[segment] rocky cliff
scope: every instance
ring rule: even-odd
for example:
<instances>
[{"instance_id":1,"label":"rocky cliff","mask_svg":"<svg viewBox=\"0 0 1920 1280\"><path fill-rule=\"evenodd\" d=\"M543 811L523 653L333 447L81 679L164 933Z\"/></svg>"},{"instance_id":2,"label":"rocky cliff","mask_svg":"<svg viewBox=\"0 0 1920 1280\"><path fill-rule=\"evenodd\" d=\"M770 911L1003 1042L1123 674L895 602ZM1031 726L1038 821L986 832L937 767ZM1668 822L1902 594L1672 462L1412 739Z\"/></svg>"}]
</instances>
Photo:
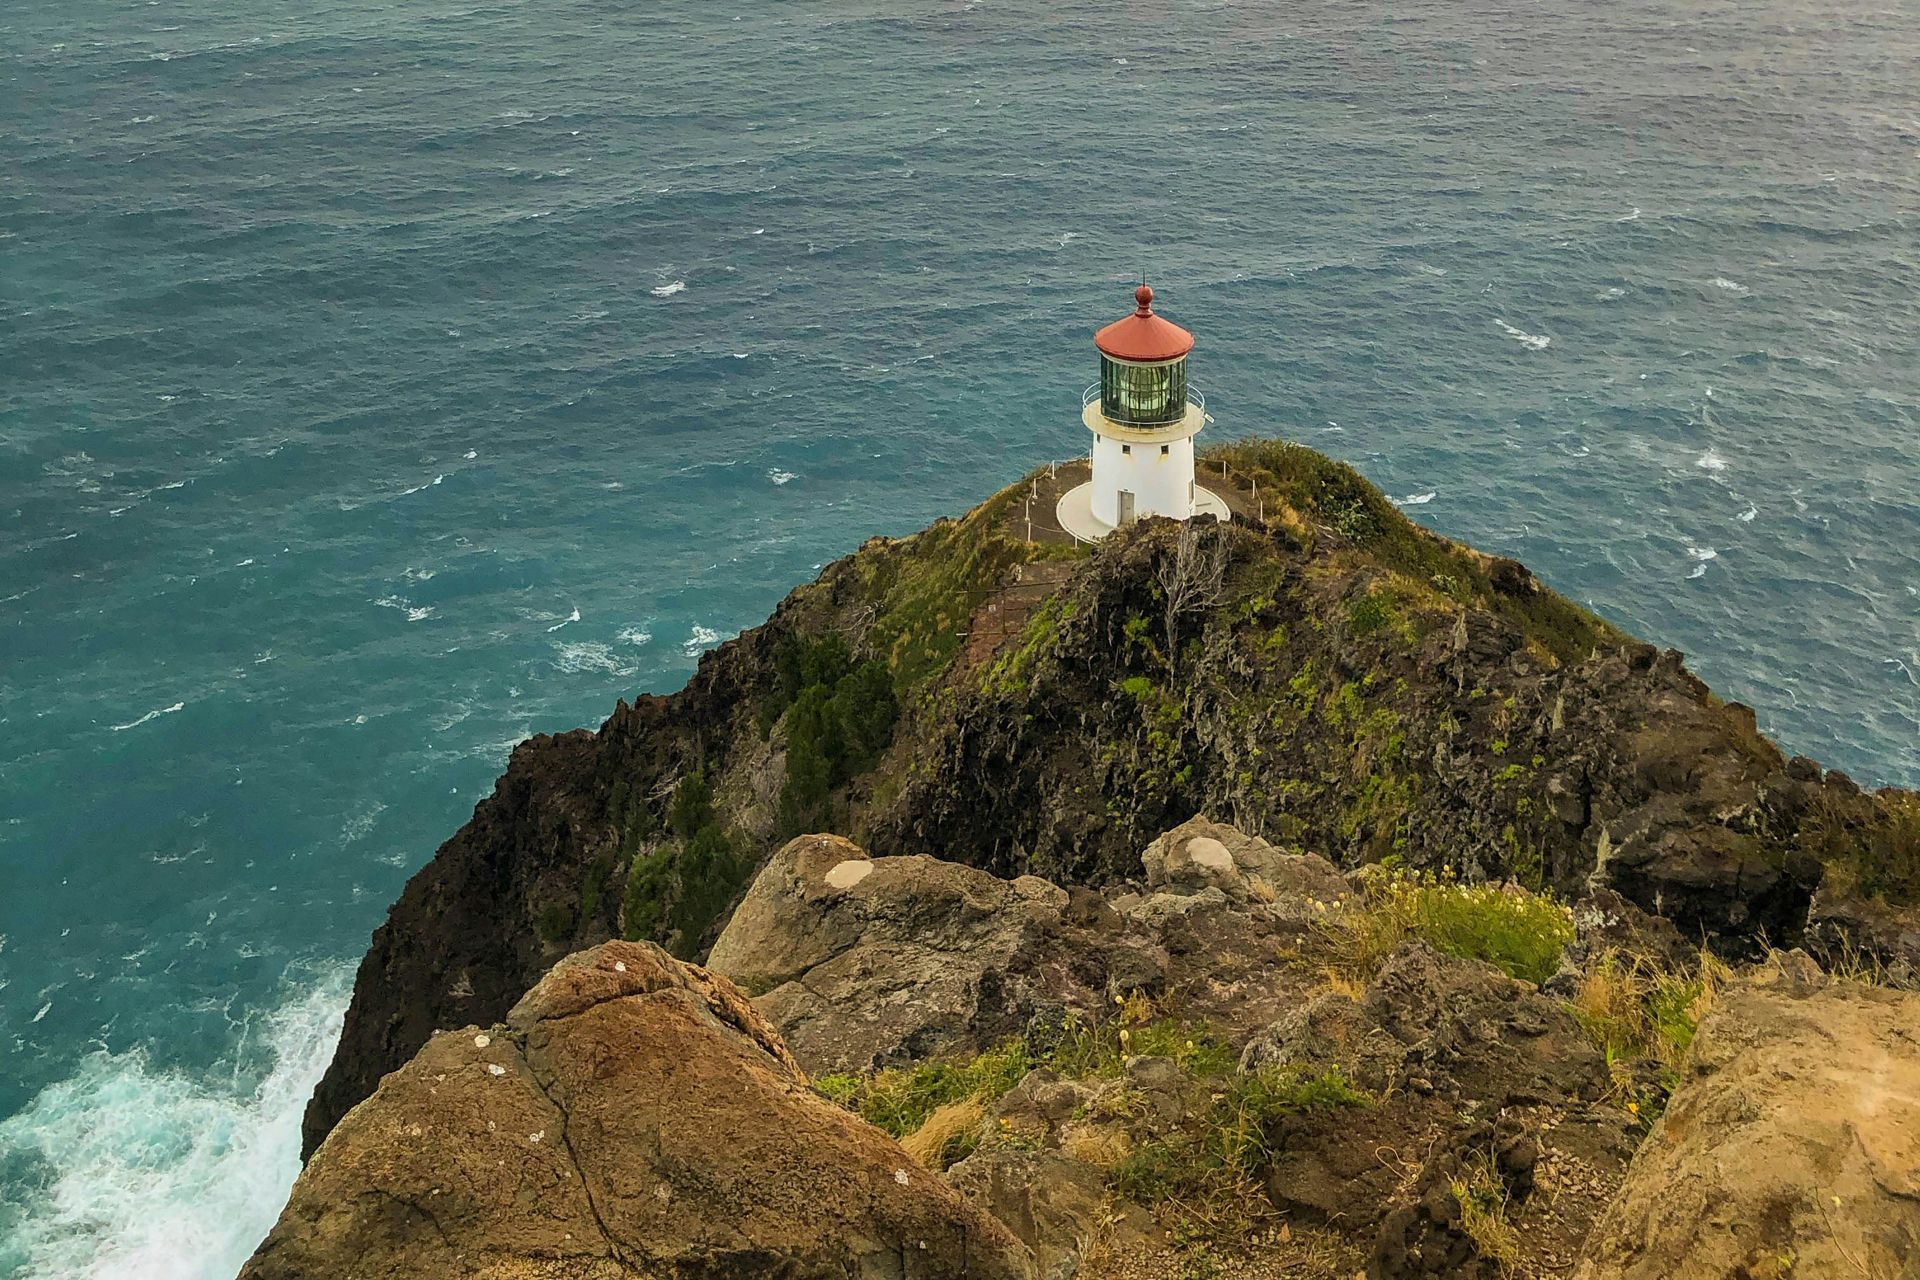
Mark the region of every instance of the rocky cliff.
<instances>
[{"instance_id":1,"label":"rocky cliff","mask_svg":"<svg viewBox=\"0 0 1920 1280\"><path fill-rule=\"evenodd\" d=\"M1920 1048L1911 1032L1916 1000L1863 969L1827 975L1804 952L1774 953L1742 972L1686 946L1675 928L1603 888L1572 908L1525 890L1372 866L1342 876L1327 860L1197 817L1145 845L1136 882L1072 888L918 855L876 856L839 836L800 836L769 859L712 947L710 970L679 963L651 944L610 942L562 960L498 1025L437 1034L328 1135L242 1280L305 1276L606 1276L1102 1280L1232 1274L1322 1280L1579 1276L1584 1280L1904 1274L1920 1241L1915 1142L1920 1136Z\"/></svg>"},{"instance_id":2,"label":"rocky cliff","mask_svg":"<svg viewBox=\"0 0 1920 1280\"><path fill-rule=\"evenodd\" d=\"M1412 524L1353 471L1298 446L1251 442L1213 454L1206 483L1229 495L1238 517L1226 527L1145 522L1092 548L1029 540L1023 514L1043 475L908 539L871 541L789 596L768 621L707 655L684 691L622 704L598 731L537 737L517 749L495 792L406 888L362 963L340 1048L306 1115L307 1151L438 1029L498 1021L561 955L615 936L657 940L682 957L703 955L759 867L791 834L840 830L883 855L932 855L1009 877L1035 873L1065 892L1142 877L1141 852L1156 834L1205 811L1285 851L1311 850L1344 867L1385 862L1579 895L1595 884L1737 959L1774 944L1868 947L1897 964L1920 958L1904 906L1920 889L1920 802L1909 793L1870 793L1766 742L1748 709L1716 699L1673 654L1626 637L1538 582L1521 566L1454 544Z\"/></svg>"}]
</instances>

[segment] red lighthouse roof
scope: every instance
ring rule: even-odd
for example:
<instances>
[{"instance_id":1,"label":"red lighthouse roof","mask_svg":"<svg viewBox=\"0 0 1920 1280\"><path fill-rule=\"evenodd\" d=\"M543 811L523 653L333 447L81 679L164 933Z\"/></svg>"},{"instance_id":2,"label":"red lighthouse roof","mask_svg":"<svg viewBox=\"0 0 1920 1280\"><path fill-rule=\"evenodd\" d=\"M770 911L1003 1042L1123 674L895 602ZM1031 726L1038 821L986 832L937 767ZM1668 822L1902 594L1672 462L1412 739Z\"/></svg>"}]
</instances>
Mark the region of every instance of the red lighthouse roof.
<instances>
[{"instance_id":1,"label":"red lighthouse roof","mask_svg":"<svg viewBox=\"0 0 1920 1280\"><path fill-rule=\"evenodd\" d=\"M1137 309L1130 315L1098 330L1094 336L1096 347L1104 354L1115 359L1139 362L1152 362L1176 359L1189 353L1194 345L1193 334L1152 312L1153 290L1143 283L1135 292Z\"/></svg>"}]
</instances>

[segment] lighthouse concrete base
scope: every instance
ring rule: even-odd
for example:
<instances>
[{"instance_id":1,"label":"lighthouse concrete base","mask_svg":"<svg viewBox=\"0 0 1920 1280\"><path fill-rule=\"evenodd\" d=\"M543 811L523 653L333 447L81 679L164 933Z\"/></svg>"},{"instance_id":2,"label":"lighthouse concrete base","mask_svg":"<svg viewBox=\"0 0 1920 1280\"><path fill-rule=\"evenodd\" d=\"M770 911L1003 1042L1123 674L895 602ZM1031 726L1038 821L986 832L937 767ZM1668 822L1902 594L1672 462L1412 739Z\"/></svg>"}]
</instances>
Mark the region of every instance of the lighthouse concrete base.
<instances>
[{"instance_id":1,"label":"lighthouse concrete base","mask_svg":"<svg viewBox=\"0 0 1920 1280\"><path fill-rule=\"evenodd\" d=\"M1114 527L1093 515L1091 504L1094 485L1090 482L1075 487L1060 498L1055 509L1056 518L1060 526L1079 541L1097 541L1113 531ZM1231 512L1226 502L1217 495L1204 488L1196 488L1193 517L1211 516L1222 522L1231 521Z\"/></svg>"}]
</instances>

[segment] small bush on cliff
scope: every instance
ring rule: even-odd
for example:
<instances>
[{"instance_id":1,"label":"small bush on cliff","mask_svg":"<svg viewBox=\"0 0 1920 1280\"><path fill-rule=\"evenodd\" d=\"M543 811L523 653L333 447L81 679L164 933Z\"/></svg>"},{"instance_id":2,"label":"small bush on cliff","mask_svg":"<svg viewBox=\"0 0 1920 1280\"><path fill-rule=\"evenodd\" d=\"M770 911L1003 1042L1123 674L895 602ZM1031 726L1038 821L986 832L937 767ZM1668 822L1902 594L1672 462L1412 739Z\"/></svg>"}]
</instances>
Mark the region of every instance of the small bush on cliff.
<instances>
[{"instance_id":1,"label":"small bush on cliff","mask_svg":"<svg viewBox=\"0 0 1920 1280\"><path fill-rule=\"evenodd\" d=\"M1463 885L1448 877L1417 874L1378 864L1363 872L1364 897L1331 916L1322 933L1334 947L1337 968L1348 978L1369 980L1398 945L1415 937L1448 954L1489 962L1514 977L1541 984L1557 969L1561 949L1574 938L1570 911L1549 897L1495 884Z\"/></svg>"},{"instance_id":2,"label":"small bush on cliff","mask_svg":"<svg viewBox=\"0 0 1920 1280\"><path fill-rule=\"evenodd\" d=\"M1520 1236L1508 1219L1508 1196L1506 1188L1489 1160L1483 1155L1475 1155L1450 1182L1449 1188L1460 1208L1462 1229L1472 1240L1479 1255L1495 1263L1503 1275L1511 1272L1520 1258Z\"/></svg>"},{"instance_id":3,"label":"small bush on cliff","mask_svg":"<svg viewBox=\"0 0 1920 1280\"><path fill-rule=\"evenodd\" d=\"M1677 1069L1692 1041L1696 1028L1730 973L1725 963L1704 950L1689 971L1669 969L1609 949L1590 960L1570 1003L1576 1017L1609 1060L1650 1059L1669 1069Z\"/></svg>"},{"instance_id":4,"label":"small bush on cliff","mask_svg":"<svg viewBox=\"0 0 1920 1280\"><path fill-rule=\"evenodd\" d=\"M659 940L679 958L693 956L711 925L730 907L751 868L732 834L720 823L709 784L698 769L682 778L669 804L667 826L678 845L634 857L628 868L622 914L622 935L629 940Z\"/></svg>"},{"instance_id":5,"label":"small bush on cliff","mask_svg":"<svg viewBox=\"0 0 1920 1280\"><path fill-rule=\"evenodd\" d=\"M1920 795L1888 791L1880 793L1882 819L1862 835L1854 852L1853 867L1860 891L1899 904L1920 903Z\"/></svg>"}]
</instances>

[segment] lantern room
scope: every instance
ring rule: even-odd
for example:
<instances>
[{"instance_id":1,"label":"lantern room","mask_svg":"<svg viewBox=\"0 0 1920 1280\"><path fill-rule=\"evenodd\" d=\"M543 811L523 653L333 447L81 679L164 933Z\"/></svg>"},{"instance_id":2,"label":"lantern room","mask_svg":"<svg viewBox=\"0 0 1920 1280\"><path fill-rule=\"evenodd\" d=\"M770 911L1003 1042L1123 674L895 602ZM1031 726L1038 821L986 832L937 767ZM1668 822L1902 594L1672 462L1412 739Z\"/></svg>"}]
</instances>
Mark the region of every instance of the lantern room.
<instances>
[{"instance_id":1,"label":"lantern room","mask_svg":"<svg viewBox=\"0 0 1920 1280\"><path fill-rule=\"evenodd\" d=\"M1180 421L1187 412L1186 359L1194 344L1192 333L1152 312L1153 290L1143 283L1135 292L1136 306L1134 313L1099 330L1094 337L1101 361L1100 401L1102 414L1116 423L1157 426Z\"/></svg>"}]
</instances>

